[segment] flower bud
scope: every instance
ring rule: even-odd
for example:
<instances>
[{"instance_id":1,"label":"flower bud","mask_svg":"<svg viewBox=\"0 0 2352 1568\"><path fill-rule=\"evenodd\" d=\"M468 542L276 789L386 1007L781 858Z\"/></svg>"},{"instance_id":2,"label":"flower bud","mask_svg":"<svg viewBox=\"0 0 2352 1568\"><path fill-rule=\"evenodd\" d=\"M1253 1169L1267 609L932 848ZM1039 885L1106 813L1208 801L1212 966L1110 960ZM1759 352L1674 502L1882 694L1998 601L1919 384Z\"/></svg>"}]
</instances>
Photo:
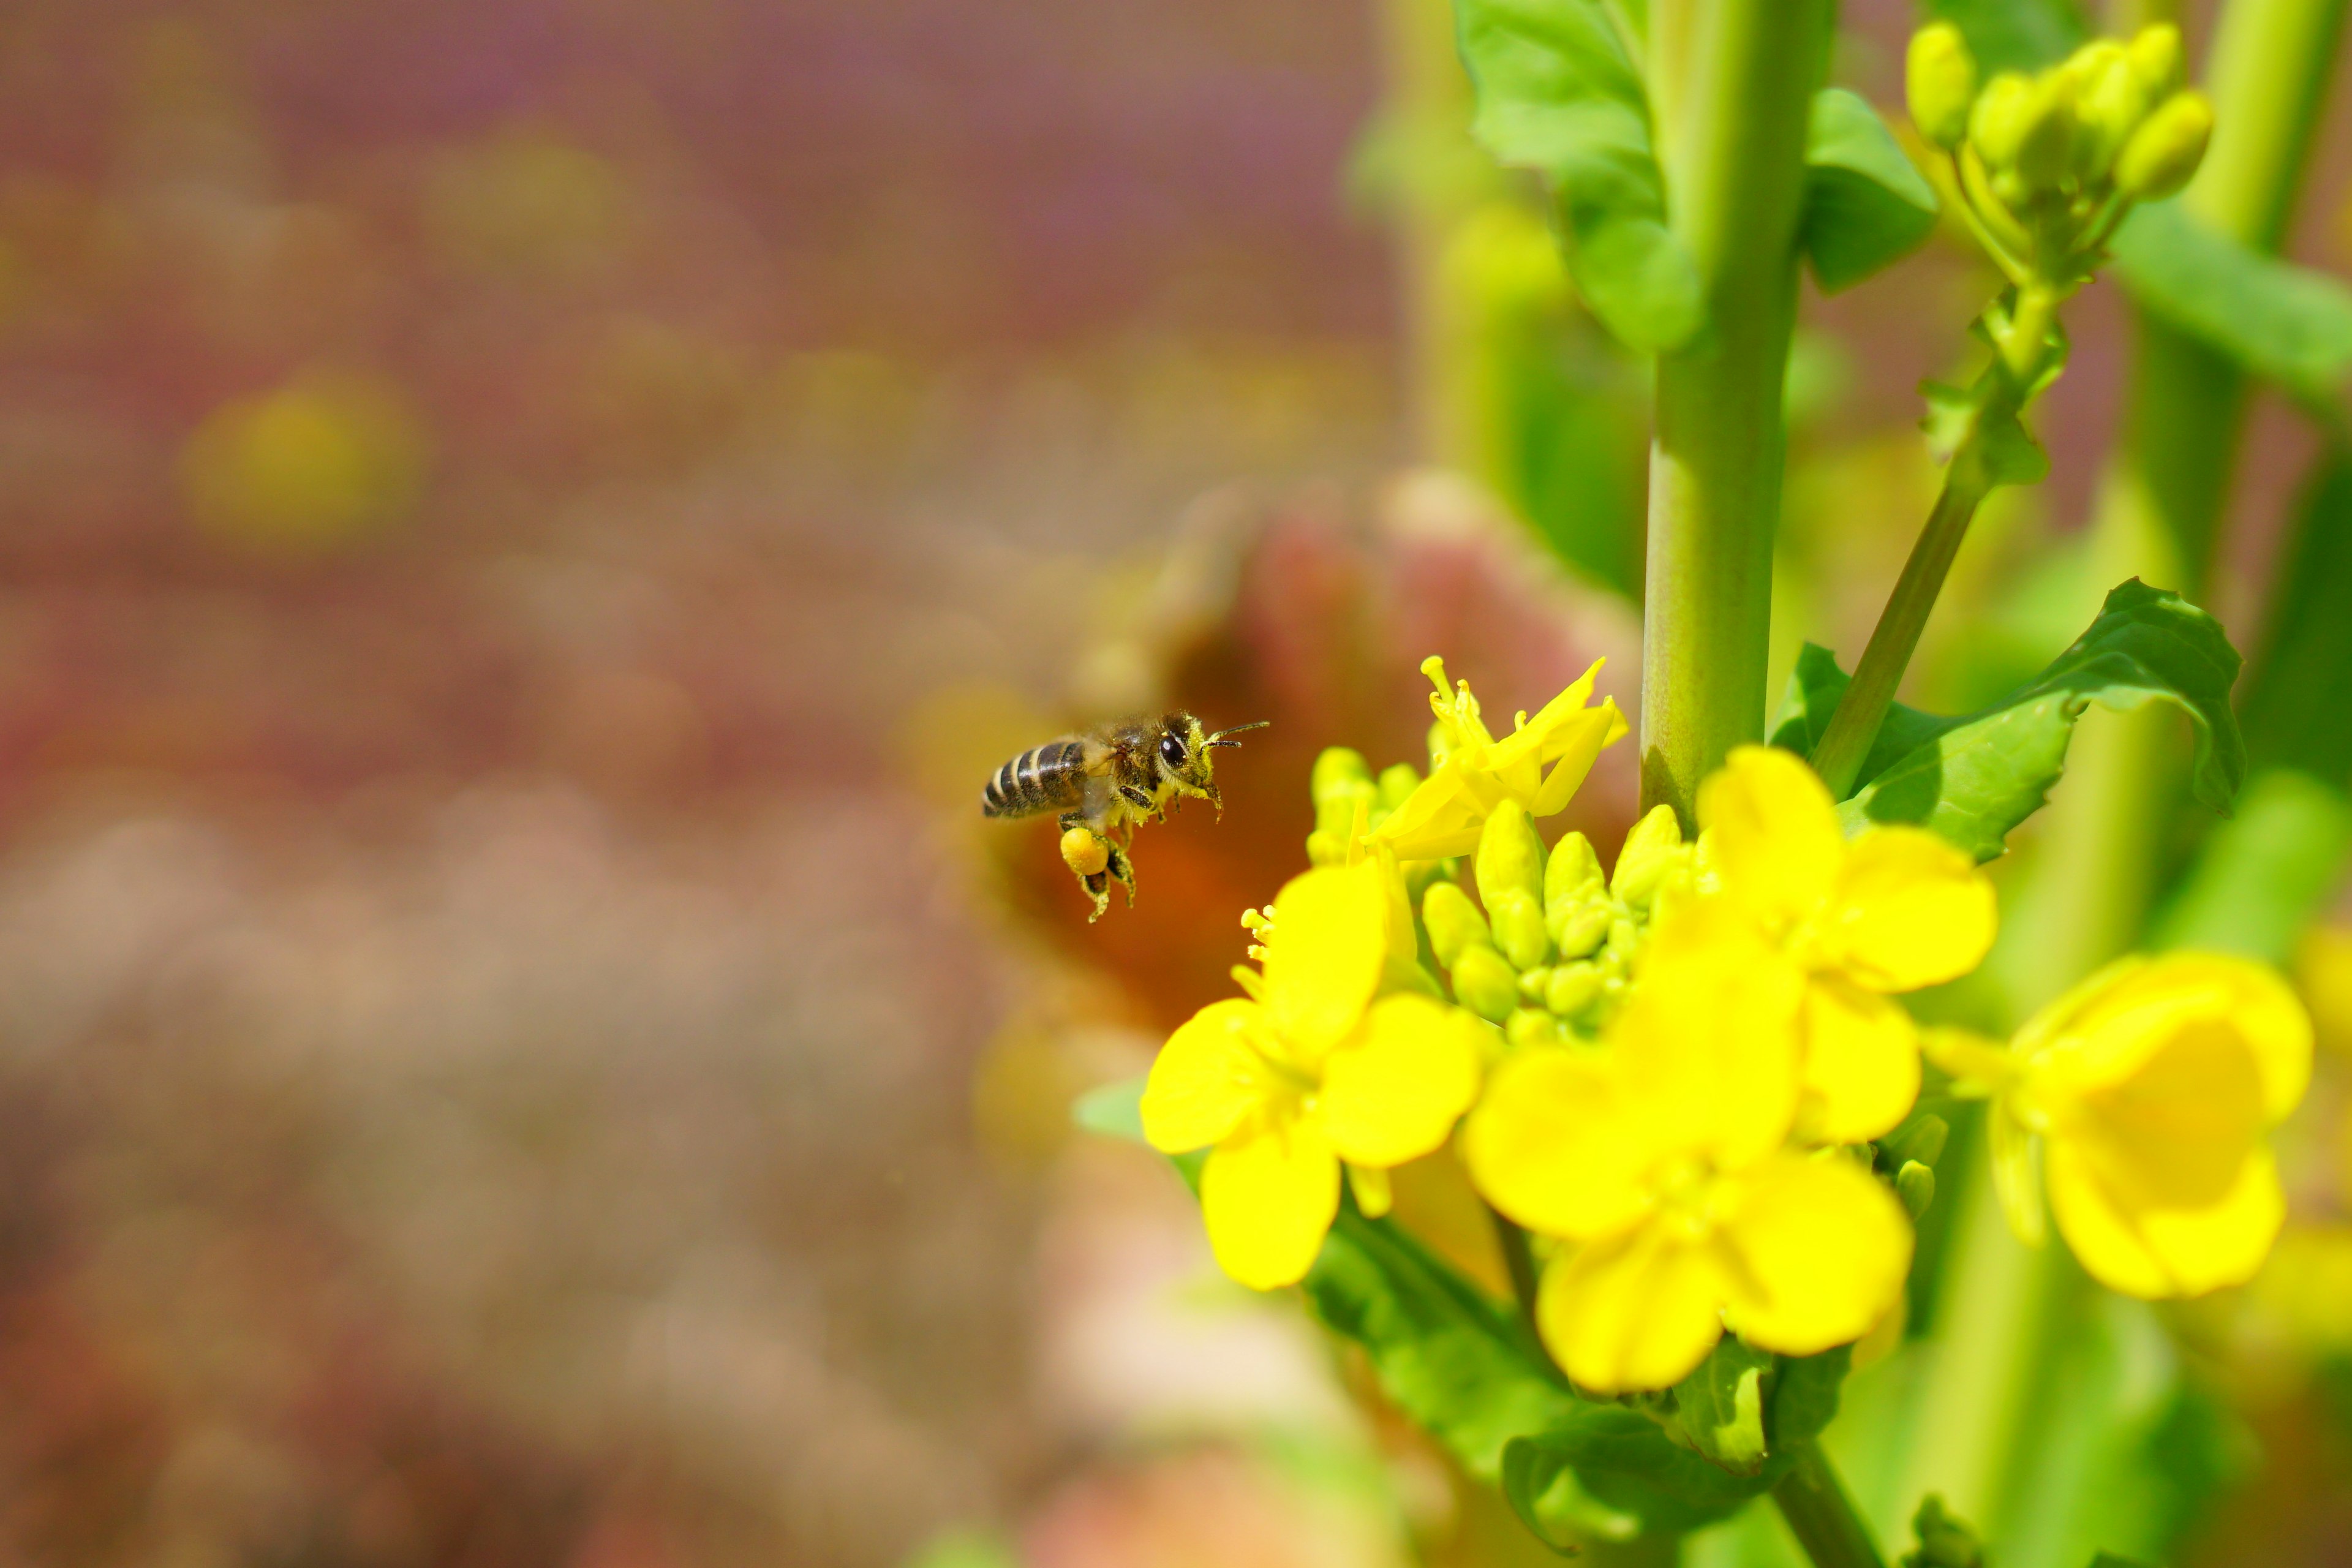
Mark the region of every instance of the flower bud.
<instances>
[{"instance_id":1,"label":"flower bud","mask_svg":"<svg viewBox=\"0 0 2352 1568\"><path fill-rule=\"evenodd\" d=\"M2160 102L2179 89L2184 82L2184 50L2179 28L2172 23L2157 23L2146 27L2126 46L2126 58L2148 103Z\"/></svg>"},{"instance_id":2,"label":"flower bud","mask_svg":"<svg viewBox=\"0 0 2352 1568\"><path fill-rule=\"evenodd\" d=\"M1492 946L1492 937L1485 920L1459 885L1447 879L1431 884L1423 900L1423 915L1433 952L1442 966L1453 970L1464 951L1470 946Z\"/></svg>"},{"instance_id":3,"label":"flower bud","mask_svg":"<svg viewBox=\"0 0 2352 1568\"><path fill-rule=\"evenodd\" d=\"M1914 34L1907 50L1906 78L1906 96L1911 117L1921 136L1930 144L1948 150L1957 147L1967 133L1970 106L1977 90L1977 65L1958 28L1948 23L1937 23Z\"/></svg>"},{"instance_id":4,"label":"flower bud","mask_svg":"<svg viewBox=\"0 0 2352 1568\"><path fill-rule=\"evenodd\" d=\"M2012 163L2018 175L2033 192L2054 190L2070 171L2078 131L2075 78L2062 69L2045 73L2036 83L2021 125Z\"/></svg>"},{"instance_id":5,"label":"flower bud","mask_svg":"<svg viewBox=\"0 0 2352 1568\"><path fill-rule=\"evenodd\" d=\"M1582 899L1589 889L1598 890L1604 879L1599 859L1589 839L1580 831L1570 831L1552 849L1547 866L1544 881L1544 895L1547 910L1570 899Z\"/></svg>"},{"instance_id":6,"label":"flower bud","mask_svg":"<svg viewBox=\"0 0 2352 1568\"><path fill-rule=\"evenodd\" d=\"M1506 1037L1514 1047L1525 1047L1564 1045L1568 1037L1560 1022L1549 1013L1530 1007L1518 1007L1510 1014L1504 1026Z\"/></svg>"},{"instance_id":7,"label":"flower bud","mask_svg":"<svg viewBox=\"0 0 2352 1568\"><path fill-rule=\"evenodd\" d=\"M1351 748L1335 746L1325 749L1317 758L1310 772L1310 798L1319 806L1328 797L1343 795L1351 801L1360 788L1371 784L1372 776L1364 757Z\"/></svg>"},{"instance_id":8,"label":"flower bud","mask_svg":"<svg viewBox=\"0 0 2352 1568\"><path fill-rule=\"evenodd\" d=\"M2213 113L2205 95L2192 89L2174 93L2147 117L2125 145L2115 165L2116 188L2134 200L2155 201L2171 195L2189 183L2204 155L2213 129Z\"/></svg>"},{"instance_id":9,"label":"flower bud","mask_svg":"<svg viewBox=\"0 0 2352 1568\"><path fill-rule=\"evenodd\" d=\"M1597 966L1584 962L1559 964L1550 970L1545 995L1545 1005L1550 1012L1564 1018L1573 1018L1586 1012L1602 994L1604 976Z\"/></svg>"},{"instance_id":10,"label":"flower bud","mask_svg":"<svg viewBox=\"0 0 2352 1568\"><path fill-rule=\"evenodd\" d=\"M1551 949L1540 905L1533 896L1518 887L1502 889L1488 901L1487 911L1496 948L1519 970L1530 969L1544 964L1551 958Z\"/></svg>"},{"instance_id":11,"label":"flower bud","mask_svg":"<svg viewBox=\"0 0 2352 1568\"><path fill-rule=\"evenodd\" d=\"M1455 1001L1491 1023L1502 1024L1519 1005L1517 973L1498 952L1482 942L1463 946L1449 972Z\"/></svg>"},{"instance_id":12,"label":"flower bud","mask_svg":"<svg viewBox=\"0 0 2352 1568\"><path fill-rule=\"evenodd\" d=\"M2152 101L2122 45L2103 39L2080 50L2066 67L2076 78L2077 128L2074 150L2073 174L2088 184L2105 178L2118 153L2146 116Z\"/></svg>"},{"instance_id":13,"label":"flower bud","mask_svg":"<svg viewBox=\"0 0 2352 1568\"><path fill-rule=\"evenodd\" d=\"M1678 863L1686 865L1689 858L1682 842L1678 822L1671 806L1661 805L1643 816L1628 835L1611 881L1611 890L1626 904L1646 905L1662 879L1674 870Z\"/></svg>"},{"instance_id":14,"label":"flower bud","mask_svg":"<svg viewBox=\"0 0 2352 1568\"><path fill-rule=\"evenodd\" d=\"M1399 807L1422 782L1422 775L1410 763L1398 763L1383 770L1378 776L1377 785L1376 810L1391 813Z\"/></svg>"},{"instance_id":15,"label":"flower bud","mask_svg":"<svg viewBox=\"0 0 2352 1568\"><path fill-rule=\"evenodd\" d=\"M1588 901L1565 900L1554 910L1547 929L1560 957L1578 960L1591 955L1605 941L1615 914L1614 905L1603 894Z\"/></svg>"},{"instance_id":16,"label":"flower bud","mask_svg":"<svg viewBox=\"0 0 2352 1568\"><path fill-rule=\"evenodd\" d=\"M1606 946L1608 954L1624 963L1630 963L1639 949L1640 930L1630 918L1619 917L1612 921L1609 929Z\"/></svg>"},{"instance_id":17,"label":"flower bud","mask_svg":"<svg viewBox=\"0 0 2352 1568\"><path fill-rule=\"evenodd\" d=\"M1948 1138L1949 1127L1943 1118L1930 1113L1922 1113L1910 1118L1881 1142L1881 1146L1899 1163L1919 1163L1932 1167L1937 1162Z\"/></svg>"},{"instance_id":18,"label":"flower bud","mask_svg":"<svg viewBox=\"0 0 2352 1568\"><path fill-rule=\"evenodd\" d=\"M1483 826L1475 854L1475 868L1478 890L1491 913L1506 894L1519 893L1538 908L1538 926L1546 868L1546 850L1525 805L1507 797L1493 809Z\"/></svg>"},{"instance_id":19,"label":"flower bud","mask_svg":"<svg viewBox=\"0 0 2352 1568\"><path fill-rule=\"evenodd\" d=\"M2029 125L2036 98L2033 80L2021 72L2009 71L1994 76L1977 98L1970 113L1968 138L1990 171L2005 170L2013 163Z\"/></svg>"},{"instance_id":20,"label":"flower bud","mask_svg":"<svg viewBox=\"0 0 2352 1568\"><path fill-rule=\"evenodd\" d=\"M1518 981L1521 996L1526 1000L1540 1005L1548 994L1549 983L1553 971L1549 965L1539 965L1532 968L1524 968L1519 971Z\"/></svg>"},{"instance_id":21,"label":"flower bud","mask_svg":"<svg viewBox=\"0 0 2352 1568\"><path fill-rule=\"evenodd\" d=\"M1895 1182L1896 1194L1915 1224L1931 1204L1936 1189L1934 1171L1927 1165L1915 1161L1906 1163L1896 1173Z\"/></svg>"}]
</instances>

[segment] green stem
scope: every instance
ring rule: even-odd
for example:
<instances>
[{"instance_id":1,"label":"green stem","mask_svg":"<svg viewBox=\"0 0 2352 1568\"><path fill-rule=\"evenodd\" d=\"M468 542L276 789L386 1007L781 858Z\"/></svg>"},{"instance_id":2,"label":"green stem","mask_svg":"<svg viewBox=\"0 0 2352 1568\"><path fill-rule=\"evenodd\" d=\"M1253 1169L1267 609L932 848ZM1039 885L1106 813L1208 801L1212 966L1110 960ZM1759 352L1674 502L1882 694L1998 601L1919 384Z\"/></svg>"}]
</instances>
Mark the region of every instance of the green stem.
<instances>
[{"instance_id":1,"label":"green stem","mask_svg":"<svg viewBox=\"0 0 2352 1568\"><path fill-rule=\"evenodd\" d=\"M1516 1301L1530 1331L1537 1331L1536 1307L1539 1280L1528 1231L1490 1205L1489 1210Z\"/></svg>"},{"instance_id":2,"label":"green stem","mask_svg":"<svg viewBox=\"0 0 2352 1568\"><path fill-rule=\"evenodd\" d=\"M1791 1467L1773 1489L1771 1495L1781 1514L1815 1568L1884 1568L1883 1559L1832 1466L1816 1444L1809 1441L1796 1447Z\"/></svg>"},{"instance_id":3,"label":"green stem","mask_svg":"<svg viewBox=\"0 0 2352 1568\"><path fill-rule=\"evenodd\" d=\"M1772 560L1784 456L1781 398L1797 292L1797 227L1804 184L1804 147L1811 97L1824 63L1831 0L1654 0L1650 10L1649 85L1674 232L1696 265L1707 305L1706 324L1692 342L1658 357L1650 497L1642 722L1643 805L1672 804L1690 831L1697 784L1737 744L1761 737Z\"/></svg>"},{"instance_id":4,"label":"green stem","mask_svg":"<svg viewBox=\"0 0 2352 1568\"><path fill-rule=\"evenodd\" d=\"M1811 761L1835 799L1849 795L1889 709L1979 503L1998 483L1986 442L2011 425L2045 372L2051 353L2050 337L2061 295L2048 287L2031 283L2019 289L2014 311L1997 341L1996 359L1972 389L1978 406L1949 462L1942 489Z\"/></svg>"}]
</instances>

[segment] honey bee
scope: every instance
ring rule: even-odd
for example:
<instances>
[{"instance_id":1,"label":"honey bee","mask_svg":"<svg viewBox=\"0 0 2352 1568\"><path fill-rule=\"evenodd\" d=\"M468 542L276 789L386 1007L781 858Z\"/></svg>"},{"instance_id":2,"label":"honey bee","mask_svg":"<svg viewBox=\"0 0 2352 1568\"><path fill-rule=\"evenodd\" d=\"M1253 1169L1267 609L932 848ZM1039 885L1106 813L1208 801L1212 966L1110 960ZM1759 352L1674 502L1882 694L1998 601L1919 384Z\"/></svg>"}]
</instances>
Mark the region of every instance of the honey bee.
<instances>
[{"instance_id":1,"label":"honey bee","mask_svg":"<svg viewBox=\"0 0 2352 1568\"><path fill-rule=\"evenodd\" d=\"M1134 826L1146 818L1163 819L1170 805L1186 795L1205 798L1222 813L1222 801L1213 776L1213 749L1240 745L1230 736L1267 724L1264 721L1211 732L1191 713L1178 710L1114 721L1078 735L1062 737L1031 749L1003 763L984 788L982 805L985 817L1019 817L1058 809L1063 858L1095 902L1089 924L1108 908L1111 881L1123 885L1132 907L1136 886L1130 850Z\"/></svg>"}]
</instances>

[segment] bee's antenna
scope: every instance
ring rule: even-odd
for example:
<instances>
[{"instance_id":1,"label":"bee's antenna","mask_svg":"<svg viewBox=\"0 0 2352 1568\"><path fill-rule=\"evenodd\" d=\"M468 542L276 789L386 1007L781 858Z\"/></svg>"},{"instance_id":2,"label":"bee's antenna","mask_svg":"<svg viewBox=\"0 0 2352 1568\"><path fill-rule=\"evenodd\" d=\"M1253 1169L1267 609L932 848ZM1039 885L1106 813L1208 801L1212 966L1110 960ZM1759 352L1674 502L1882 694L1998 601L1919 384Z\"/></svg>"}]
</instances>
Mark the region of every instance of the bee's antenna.
<instances>
[{"instance_id":1,"label":"bee's antenna","mask_svg":"<svg viewBox=\"0 0 2352 1568\"><path fill-rule=\"evenodd\" d=\"M1244 731L1270 726L1270 721L1260 721L1232 727L1214 732L1207 737L1205 744L1210 747L1238 747L1241 742L1224 738Z\"/></svg>"}]
</instances>

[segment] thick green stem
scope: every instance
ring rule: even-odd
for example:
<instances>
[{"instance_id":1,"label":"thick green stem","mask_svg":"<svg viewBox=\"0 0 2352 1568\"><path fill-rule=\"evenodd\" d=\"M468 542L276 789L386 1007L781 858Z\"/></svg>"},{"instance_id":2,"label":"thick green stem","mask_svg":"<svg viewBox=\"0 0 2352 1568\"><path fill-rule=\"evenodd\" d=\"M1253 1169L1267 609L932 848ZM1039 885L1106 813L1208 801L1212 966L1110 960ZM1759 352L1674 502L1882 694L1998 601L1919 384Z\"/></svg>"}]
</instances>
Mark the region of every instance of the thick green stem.
<instances>
[{"instance_id":1,"label":"thick green stem","mask_svg":"<svg viewBox=\"0 0 2352 1568\"><path fill-rule=\"evenodd\" d=\"M1884 1568L1883 1558L1828 1460L1816 1445L1809 1441L1797 1447L1791 1468L1774 1487L1771 1495L1781 1514L1815 1568Z\"/></svg>"},{"instance_id":2,"label":"thick green stem","mask_svg":"<svg viewBox=\"0 0 2352 1568\"><path fill-rule=\"evenodd\" d=\"M1643 805L1671 804L1691 830L1697 782L1737 744L1761 737L1772 557L1784 457L1781 400L1797 290L1797 230L1804 184L1804 146L1811 95L1822 68L1831 0L1656 0L1651 8L1650 87L1674 232L1696 264L1707 304L1706 324L1692 342L1658 357L1651 480L1643 700Z\"/></svg>"}]
</instances>

